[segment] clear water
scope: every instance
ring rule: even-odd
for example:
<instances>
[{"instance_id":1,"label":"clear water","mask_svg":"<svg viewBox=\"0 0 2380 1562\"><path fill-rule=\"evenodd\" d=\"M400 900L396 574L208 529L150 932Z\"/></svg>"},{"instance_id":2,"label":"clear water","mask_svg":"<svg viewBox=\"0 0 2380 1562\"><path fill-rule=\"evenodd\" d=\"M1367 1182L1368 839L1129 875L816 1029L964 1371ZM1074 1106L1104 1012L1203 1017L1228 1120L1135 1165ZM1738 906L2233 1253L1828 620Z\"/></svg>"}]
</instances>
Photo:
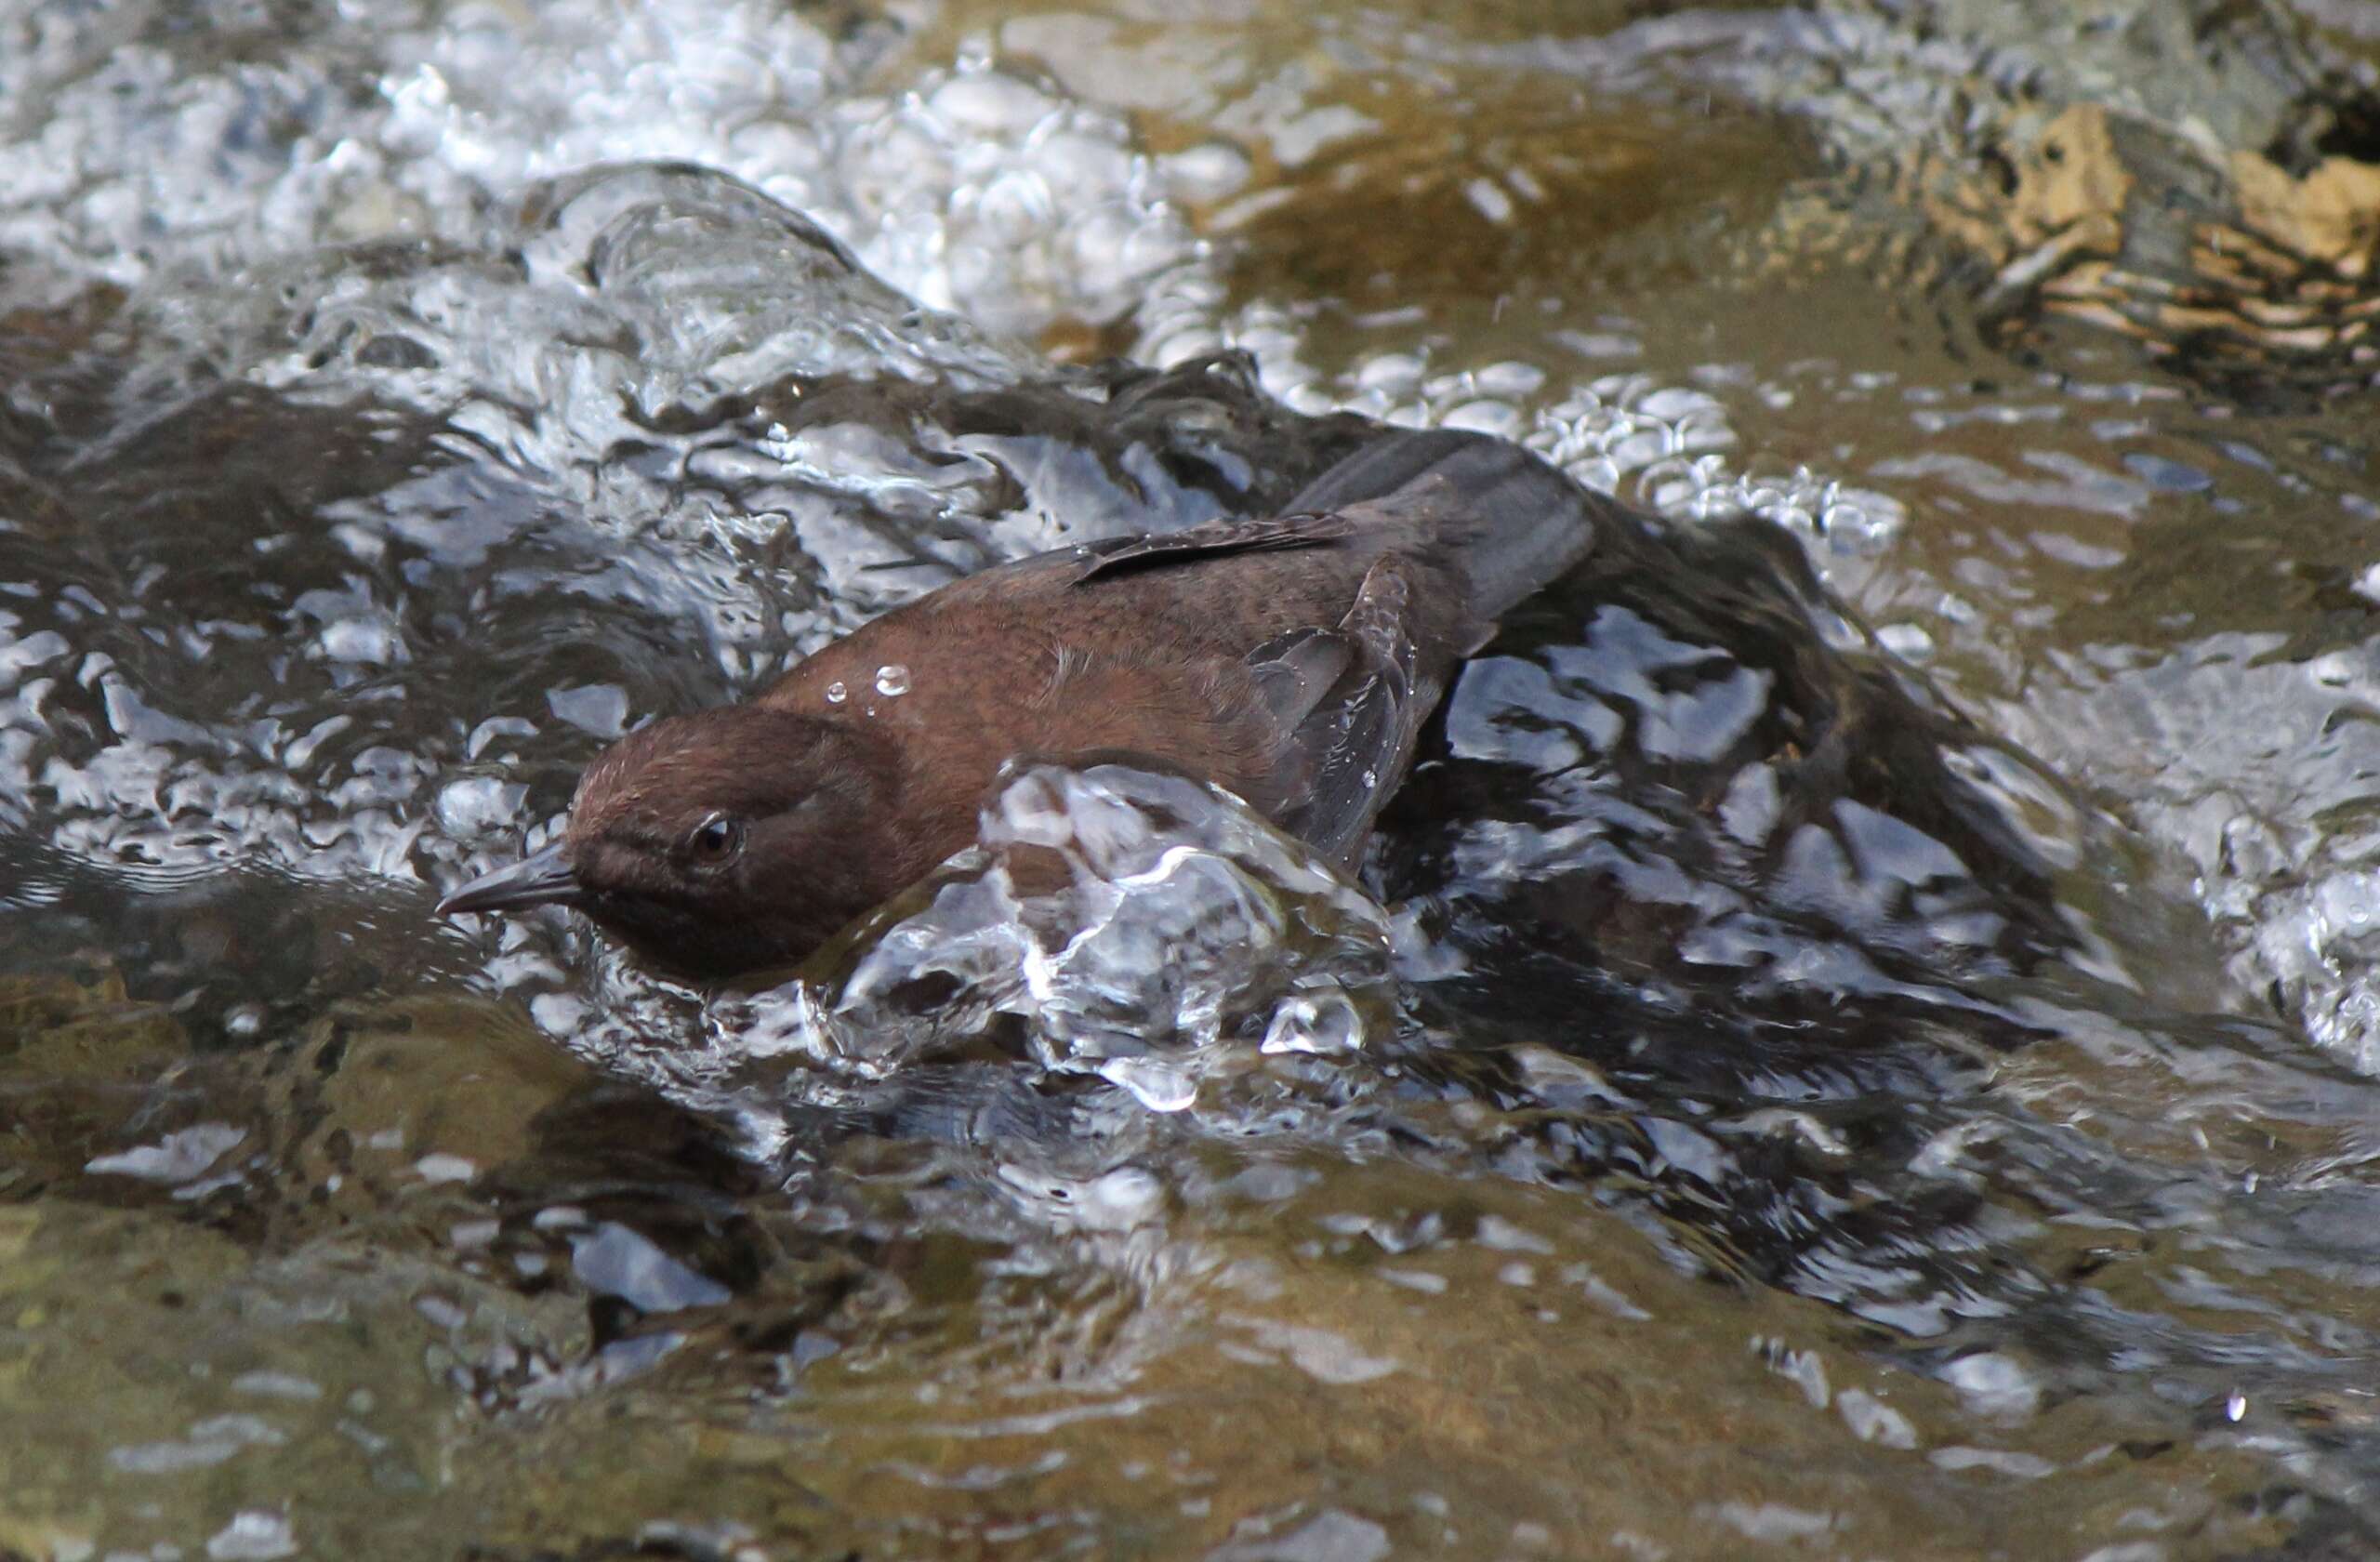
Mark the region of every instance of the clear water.
<instances>
[{"instance_id":1,"label":"clear water","mask_svg":"<svg viewBox=\"0 0 2380 1562\"><path fill-rule=\"evenodd\" d=\"M2344 368L2317 395L2244 396L2111 331L1984 331L1982 292L1887 244L1878 150L2008 86L2008 37L1923 42L1876 18L1494 6L1461 15L672 5L0 7L0 1550L33 1556L806 1555L2359 1557L2380 1546L2373 1421L2379 1031L2372 390ZM1275 503L1352 437L1338 411L1502 431L1672 522L1605 545L1469 668L1355 884L1202 786L1118 767L1027 770L987 803L984 841L780 989L707 998L652 979L563 919L441 924L437 891L548 836L586 757L634 721L735 696L866 616L997 558ZM2122 88L2081 56L2041 88L2248 136L2273 107L2219 71ZM2330 6L2316 37L2352 60L2361 12Z\"/></svg>"}]
</instances>

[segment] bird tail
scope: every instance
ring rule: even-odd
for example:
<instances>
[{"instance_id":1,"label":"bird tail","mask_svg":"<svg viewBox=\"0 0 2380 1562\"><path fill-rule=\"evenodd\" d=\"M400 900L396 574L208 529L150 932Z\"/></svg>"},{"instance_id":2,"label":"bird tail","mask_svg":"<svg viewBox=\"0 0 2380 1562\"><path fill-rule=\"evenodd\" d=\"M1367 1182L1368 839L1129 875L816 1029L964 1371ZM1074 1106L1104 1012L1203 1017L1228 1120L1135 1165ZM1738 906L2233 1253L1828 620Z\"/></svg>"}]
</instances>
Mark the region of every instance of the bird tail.
<instances>
[{"instance_id":1,"label":"bird tail","mask_svg":"<svg viewBox=\"0 0 2380 1562\"><path fill-rule=\"evenodd\" d=\"M1528 450L1509 441L1460 430L1393 431L1366 444L1330 469L1290 501L1291 513L1343 511L1361 505L1428 531L1436 544L1456 550L1471 586L1469 613L1488 623L1580 562L1593 545L1595 516L1608 506Z\"/></svg>"}]
</instances>

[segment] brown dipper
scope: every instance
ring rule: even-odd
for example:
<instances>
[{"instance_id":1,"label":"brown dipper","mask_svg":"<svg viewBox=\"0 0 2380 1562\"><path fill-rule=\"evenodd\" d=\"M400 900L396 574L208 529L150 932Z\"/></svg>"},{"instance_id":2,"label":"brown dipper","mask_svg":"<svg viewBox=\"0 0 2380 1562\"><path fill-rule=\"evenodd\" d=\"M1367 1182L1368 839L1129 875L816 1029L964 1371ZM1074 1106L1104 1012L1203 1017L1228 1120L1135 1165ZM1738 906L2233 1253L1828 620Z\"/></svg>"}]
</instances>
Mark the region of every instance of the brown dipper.
<instances>
[{"instance_id":1,"label":"brown dipper","mask_svg":"<svg viewBox=\"0 0 2380 1562\"><path fill-rule=\"evenodd\" d=\"M1329 470L1276 519L1211 521L1182 531L1054 550L981 572L878 618L805 660L751 703L658 720L617 742L583 774L561 843L466 884L441 902L442 915L573 905L649 958L697 977L718 978L795 962L974 838L978 803L1010 758L1139 754L1227 787L1276 824L1346 863L1408 767L1417 735L1460 663L1493 635L1497 617L1586 554L1596 500L1520 446L1483 436L1442 431L1385 433Z\"/></svg>"}]
</instances>

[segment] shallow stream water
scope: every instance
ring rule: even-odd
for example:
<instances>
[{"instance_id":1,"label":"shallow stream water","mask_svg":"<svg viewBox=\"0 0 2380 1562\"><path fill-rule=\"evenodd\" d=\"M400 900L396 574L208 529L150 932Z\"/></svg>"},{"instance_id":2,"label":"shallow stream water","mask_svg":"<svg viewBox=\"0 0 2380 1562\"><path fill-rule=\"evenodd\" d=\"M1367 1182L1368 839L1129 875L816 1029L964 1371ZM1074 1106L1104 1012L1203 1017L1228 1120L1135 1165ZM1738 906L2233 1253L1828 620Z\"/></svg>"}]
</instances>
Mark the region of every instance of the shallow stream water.
<instances>
[{"instance_id":1,"label":"shallow stream water","mask_svg":"<svg viewBox=\"0 0 2380 1562\"><path fill-rule=\"evenodd\" d=\"M2188 1558L2380 1555L2380 464L2368 356L2190 352L2085 309L2014 306L1941 245L1888 150L1961 141L1996 94L2270 141L2278 58L2085 5L2071 46L1945 7L1395 7L1302 10L913 5L0 5L0 1556L808 1556ZM1662 520L1606 536L1464 673L1355 882L1193 781L1112 765L1024 770L986 802L983 842L775 989L704 995L653 977L564 917L441 923L440 891L550 836L585 760L641 720L735 697L868 616L997 559L1276 504L1363 434L1354 416L1506 433ZM2380 9L2250 7L2369 87Z\"/></svg>"}]
</instances>

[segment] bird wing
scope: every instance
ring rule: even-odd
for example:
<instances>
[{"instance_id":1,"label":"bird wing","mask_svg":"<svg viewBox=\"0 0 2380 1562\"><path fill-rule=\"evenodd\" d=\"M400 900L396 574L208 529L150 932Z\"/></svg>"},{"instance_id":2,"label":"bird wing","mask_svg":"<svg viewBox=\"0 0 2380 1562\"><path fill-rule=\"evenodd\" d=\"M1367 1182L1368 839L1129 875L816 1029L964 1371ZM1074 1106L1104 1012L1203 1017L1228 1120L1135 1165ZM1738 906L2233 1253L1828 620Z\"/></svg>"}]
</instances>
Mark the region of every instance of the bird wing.
<instances>
[{"instance_id":1,"label":"bird wing","mask_svg":"<svg viewBox=\"0 0 2380 1562\"><path fill-rule=\"evenodd\" d=\"M1273 776L1273 794L1290 801L1276 816L1281 827L1344 862L1363 838L1403 770L1439 691L1417 686L1412 591L1408 563L1391 554L1373 563L1350 610L1333 629L1301 629L1261 646L1246 659L1259 688L1288 736Z\"/></svg>"},{"instance_id":2,"label":"bird wing","mask_svg":"<svg viewBox=\"0 0 2380 1562\"><path fill-rule=\"evenodd\" d=\"M1239 553L1286 550L1325 546L1355 534L1361 521L1346 514L1303 512L1249 520L1216 518L1176 532L1090 545L1091 557L1073 579L1076 586L1144 569Z\"/></svg>"}]
</instances>

